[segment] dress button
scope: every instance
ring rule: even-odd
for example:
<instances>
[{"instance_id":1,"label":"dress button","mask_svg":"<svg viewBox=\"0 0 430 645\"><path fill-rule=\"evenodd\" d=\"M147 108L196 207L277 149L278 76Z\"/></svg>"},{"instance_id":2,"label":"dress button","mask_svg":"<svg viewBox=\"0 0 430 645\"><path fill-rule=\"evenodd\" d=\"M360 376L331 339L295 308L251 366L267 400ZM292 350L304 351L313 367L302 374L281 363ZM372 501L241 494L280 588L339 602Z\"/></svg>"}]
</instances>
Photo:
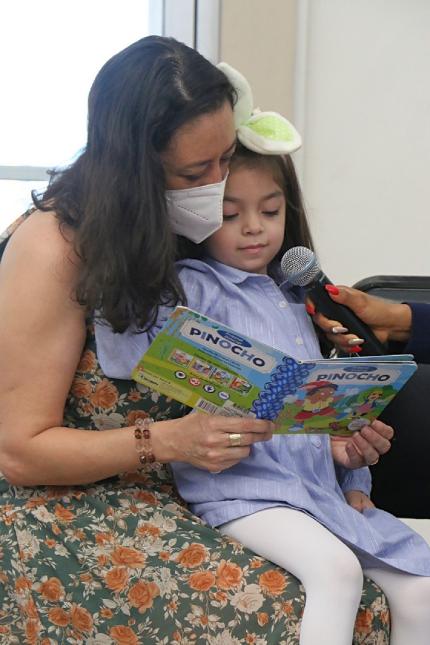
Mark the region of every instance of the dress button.
<instances>
[{"instance_id":1,"label":"dress button","mask_svg":"<svg viewBox=\"0 0 430 645\"><path fill-rule=\"evenodd\" d=\"M320 448L322 444L321 439L318 437L311 437L311 442L315 447Z\"/></svg>"},{"instance_id":2,"label":"dress button","mask_svg":"<svg viewBox=\"0 0 430 645\"><path fill-rule=\"evenodd\" d=\"M303 341L302 337L298 336L297 336L295 340L296 344L299 345L303 345Z\"/></svg>"},{"instance_id":3,"label":"dress button","mask_svg":"<svg viewBox=\"0 0 430 645\"><path fill-rule=\"evenodd\" d=\"M288 305L287 301L283 300L282 301L278 301L280 302L278 303L280 308L286 308Z\"/></svg>"}]
</instances>

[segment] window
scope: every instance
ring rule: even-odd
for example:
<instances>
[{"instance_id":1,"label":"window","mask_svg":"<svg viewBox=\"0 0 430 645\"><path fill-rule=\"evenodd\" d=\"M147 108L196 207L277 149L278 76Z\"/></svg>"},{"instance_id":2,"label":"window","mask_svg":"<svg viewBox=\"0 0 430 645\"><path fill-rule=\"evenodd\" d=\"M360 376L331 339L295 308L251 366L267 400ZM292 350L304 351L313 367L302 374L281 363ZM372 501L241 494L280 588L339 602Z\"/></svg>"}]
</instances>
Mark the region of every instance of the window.
<instances>
[{"instance_id":1,"label":"window","mask_svg":"<svg viewBox=\"0 0 430 645\"><path fill-rule=\"evenodd\" d=\"M54 0L14 0L4 9L0 26L0 64L2 84L2 99L0 106L0 232L31 203L31 189L43 190L47 182L46 168L65 165L73 159L85 143L86 117L86 103L89 89L96 74L104 62L117 51L149 33L160 33L162 3L148 0L76 0L69 2Z\"/></svg>"},{"instance_id":2,"label":"window","mask_svg":"<svg viewBox=\"0 0 430 645\"><path fill-rule=\"evenodd\" d=\"M196 48L212 61L217 63L220 0L95 0L62 0L14 0L4 9L0 23L0 74L2 86L2 99L0 106L0 232L31 204L31 190L43 191L48 183L47 169L63 166L74 159L86 142L86 103L89 90L96 73L108 58L126 46L150 33L172 36Z\"/></svg>"}]
</instances>

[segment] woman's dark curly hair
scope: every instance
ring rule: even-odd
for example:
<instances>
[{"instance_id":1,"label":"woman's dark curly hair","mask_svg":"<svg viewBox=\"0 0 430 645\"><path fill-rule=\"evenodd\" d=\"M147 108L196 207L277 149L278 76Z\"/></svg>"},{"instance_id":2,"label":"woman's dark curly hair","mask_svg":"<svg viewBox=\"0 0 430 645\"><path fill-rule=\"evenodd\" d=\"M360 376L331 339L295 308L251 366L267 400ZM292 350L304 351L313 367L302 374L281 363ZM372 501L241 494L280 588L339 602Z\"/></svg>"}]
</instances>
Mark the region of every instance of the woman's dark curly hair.
<instances>
[{"instance_id":1,"label":"woman's dark curly hair","mask_svg":"<svg viewBox=\"0 0 430 645\"><path fill-rule=\"evenodd\" d=\"M122 331L132 323L142 328L150 326L156 318L159 303L177 304L185 299L174 268L176 241L170 229L164 196L165 178L160 156L179 127L199 116L216 111L227 101L233 106L236 94L225 75L196 51L173 39L151 35L136 42L114 56L102 67L91 88L88 105L88 135L86 147L74 163L66 169L52 172L50 184L41 198L33 193L33 201L38 208L45 211L54 210L61 225L74 229L74 245L82 266L76 294L77 300L91 313L96 311L111 324L115 331Z\"/></svg>"}]
</instances>

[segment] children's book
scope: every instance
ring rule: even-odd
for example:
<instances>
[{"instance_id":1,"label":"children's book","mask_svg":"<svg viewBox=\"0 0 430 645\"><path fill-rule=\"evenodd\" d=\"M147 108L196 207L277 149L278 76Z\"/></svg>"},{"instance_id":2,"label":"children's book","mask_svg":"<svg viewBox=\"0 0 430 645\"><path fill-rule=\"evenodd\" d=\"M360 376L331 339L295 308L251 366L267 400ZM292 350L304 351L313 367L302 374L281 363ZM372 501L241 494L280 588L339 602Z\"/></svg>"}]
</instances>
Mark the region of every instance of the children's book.
<instances>
[{"instance_id":1,"label":"children's book","mask_svg":"<svg viewBox=\"0 0 430 645\"><path fill-rule=\"evenodd\" d=\"M173 312L133 371L132 376L138 382L201 412L231 416L250 416L274 421L278 433L292 434L305 433L328 433L334 436L347 436L374 420L413 374L417 367L411 355L336 358L300 361L276 349L238 333L231 328L185 307L179 306Z\"/></svg>"}]
</instances>

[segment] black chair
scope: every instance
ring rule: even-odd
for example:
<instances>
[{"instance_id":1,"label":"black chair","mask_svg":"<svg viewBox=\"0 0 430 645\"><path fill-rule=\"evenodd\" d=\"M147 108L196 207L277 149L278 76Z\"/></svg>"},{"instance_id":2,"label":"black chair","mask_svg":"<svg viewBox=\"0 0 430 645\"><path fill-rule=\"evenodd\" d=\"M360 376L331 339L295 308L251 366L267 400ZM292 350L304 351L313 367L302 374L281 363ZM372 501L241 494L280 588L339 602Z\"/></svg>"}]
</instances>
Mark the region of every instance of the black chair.
<instances>
[{"instance_id":1,"label":"black chair","mask_svg":"<svg viewBox=\"0 0 430 645\"><path fill-rule=\"evenodd\" d=\"M389 276L372 276L359 281L353 286L358 289L376 296L399 302L409 301L412 302L421 302L430 303L430 276Z\"/></svg>"},{"instance_id":2,"label":"black chair","mask_svg":"<svg viewBox=\"0 0 430 645\"><path fill-rule=\"evenodd\" d=\"M430 365L419 364L416 373L384 411L380 419L394 428L395 434L391 450L381 458L377 465L371 467L373 480L372 499L377 506L397 516L415 518L430 518ZM430 277L418 276L373 276L357 282L354 287L377 296L400 302L430 302Z\"/></svg>"}]
</instances>

